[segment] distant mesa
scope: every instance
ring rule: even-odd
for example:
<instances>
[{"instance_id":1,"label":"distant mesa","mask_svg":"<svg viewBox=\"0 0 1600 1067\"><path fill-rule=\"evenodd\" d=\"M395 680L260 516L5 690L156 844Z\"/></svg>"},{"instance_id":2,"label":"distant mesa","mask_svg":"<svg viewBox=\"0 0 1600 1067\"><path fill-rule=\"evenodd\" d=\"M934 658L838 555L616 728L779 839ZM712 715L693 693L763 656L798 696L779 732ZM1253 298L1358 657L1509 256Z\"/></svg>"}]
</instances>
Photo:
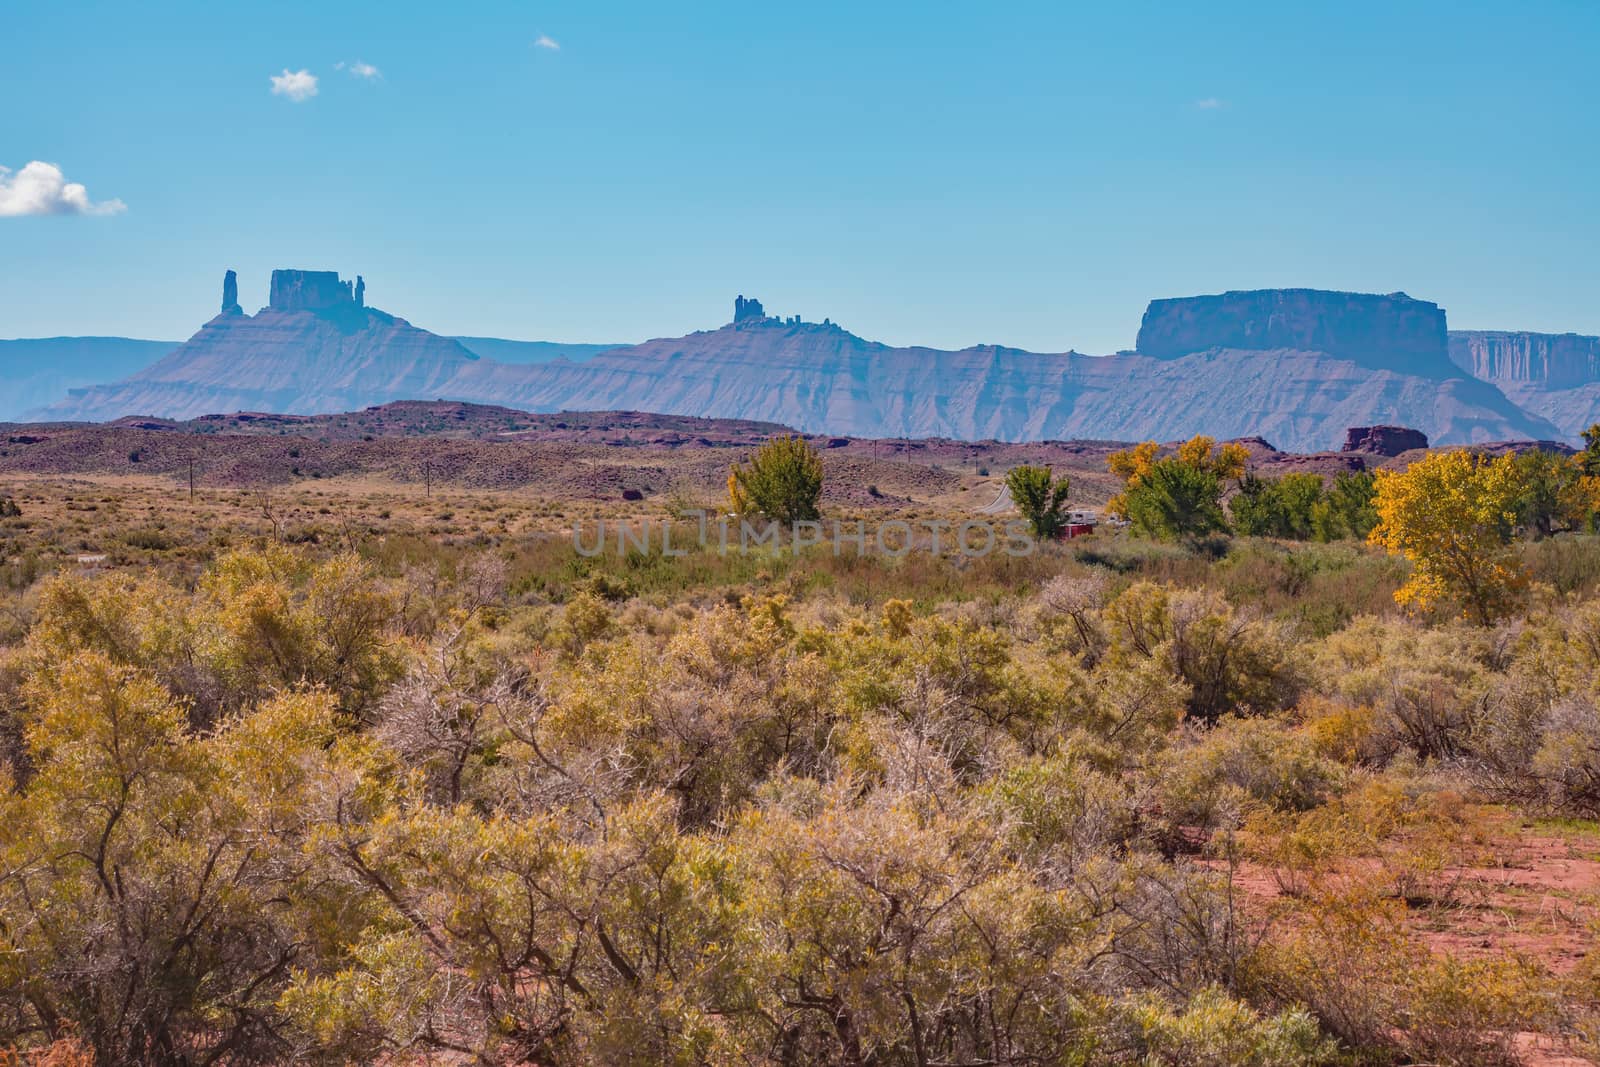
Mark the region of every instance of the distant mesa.
<instances>
[{"instance_id":1,"label":"distant mesa","mask_svg":"<svg viewBox=\"0 0 1600 1067\"><path fill-rule=\"evenodd\" d=\"M1413 449L1425 449L1429 447L1429 440L1426 434L1418 430L1396 426L1349 427L1341 452L1349 453L1361 453L1393 458Z\"/></svg>"},{"instance_id":2,"label":"distant mesa","mask_svg":"<svg viewBox=\"0 0 1600 1067\"><path fill-rule=\"evenodd\" d=\"M1269 289L1151 301L1145 313L1135 346L1138 353L1167 361L1210 350L1291 351L1317 352L1366 367L1442 379L1463 376L1451 360L1445 311L1434 303L1415 299L1402 292L1380 295L1304 289Z\"/></svg>"},{"instance_id":3,"label":"distant mesa","mask_svg":"<svg viewBox=\"0 0 1600 1067\"><path fill-rule=\"evenodd\" d=\"M365 307L365 280L359 274L354 282L341 280L336 271L313 271L293 269L280 269L272 271L268 308L285 312L308 311L322 311ZM221 313L225 315L239 315L244 313L239 301L238 277L235 269L225 271L222 290Z\"/></svg>"}]
</instances>

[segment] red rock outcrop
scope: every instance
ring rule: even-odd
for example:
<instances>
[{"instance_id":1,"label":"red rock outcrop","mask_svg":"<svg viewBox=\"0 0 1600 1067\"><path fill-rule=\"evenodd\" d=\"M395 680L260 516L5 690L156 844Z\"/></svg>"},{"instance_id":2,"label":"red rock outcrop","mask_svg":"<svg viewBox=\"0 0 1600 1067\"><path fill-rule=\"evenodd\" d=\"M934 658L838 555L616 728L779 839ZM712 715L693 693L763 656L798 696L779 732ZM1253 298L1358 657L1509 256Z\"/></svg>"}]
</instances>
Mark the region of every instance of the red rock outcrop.
<instances>
[{"instance_id":1,"label":"red rock outcrop","mask_svg":"<svg viewBox=\"0 0 1600 1067\"><path fill-rule=\"evenodd\" d=\"M1348 428L1342 451L1349 453L1361 453L1392 457L1414 449L1425 449L1429 446L1428 435L1417 430L1396 426L1370 426Z\"/></svg>"}]
</instances>

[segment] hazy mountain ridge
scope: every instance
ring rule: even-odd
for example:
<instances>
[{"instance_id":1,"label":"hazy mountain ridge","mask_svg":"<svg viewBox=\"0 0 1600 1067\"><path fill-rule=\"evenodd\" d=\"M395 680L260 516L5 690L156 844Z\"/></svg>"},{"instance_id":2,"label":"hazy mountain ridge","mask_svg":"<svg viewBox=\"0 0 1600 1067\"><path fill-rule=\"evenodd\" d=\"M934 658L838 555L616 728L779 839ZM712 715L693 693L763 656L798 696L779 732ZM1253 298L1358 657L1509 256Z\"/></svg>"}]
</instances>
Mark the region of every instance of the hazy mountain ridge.
<instances>
[{"instance_id":1,"label":"hazy mountain ridge","mask_svg":"<svg viewBox=\"0 0 1600 1067\"><path fill-rule=\"evenodd\" d=\"M7 387L0 395L0 421L12 421L62 404L64 396L96 386L109 385L138 374L184 343L121 337L66 336L43 338L0 339L0 378ZM510 364L532 364L562 360L579 361L624 345L535 341L473 336L447 336L476 356Z\"/></svg>"},{"instance_id":2,"label":"hazy mountain ridge","mask_svg":"<svg viewBox=\"0 0 1600 1067\"><path fill-rule=\"evenodd\" d=\"M768 320L615 350L578 366L542 368L536 377L486 363L466 369L451 385L451 394L539 410L600 410L634 405L672 414L708 414L782 422L808 432L874 436L934 436L966 439L1027 440L1076 438L1165 439L1203 432L1225 437L1259 434L1290 450L1307 451L1336 446L1348 426L1386 421L1419 427L1442 443L1562 436L1555 427L1519 411L1491 386L1462 377L1441 381L1393 371L1374 371L1316 352L1214 349L1165 360L1141 355L1038 354L994 345L949 352L923 348L893 348L859 338L836 326L790 325Z\"/></svg>"},{"instance_id":3,"label":"hazy mountain ridge","mask_svg":"<svg viewBox=\"0 0 1600 1067\"><path fill-rule=\"evenodd\" d=\"M205 324L194 337L156 363L122 381L75 392L68 400L45 410L47 416L103 421L132 414L179 418L239 410L314 413L348 410L395 399L440 396L442 385L479 358L455 341L416 328L402 319L371 308L353 308L346 312L280 310L268 307L254 316L222 313Z\"/></svg>"},{"instance_id":4,"label":"hazy mountain ridge","mask_svg":"<svg viewBox=\"0 0 1600 1067\"><path fill-rule=\"evenodd\" d=\"M130 376L179 346L180 342L141 340L118 337L56 337L0 340L0 381L5 382L0 394L0 420L14 420L35 409L56 403L70 391Z\"/></svg>"},{"instance_id":5,"label":"hazy mountain ridge","mask_svg":"<svg viewBox=\"0 0 1600 1067\"><path fill-rule=\"evenodd\" d=\"M626 346L619 344L575 343L516 340L475 336L452 336L450 340L455 340L475 355L501 363L514 364L535 364L558 360L583 361L599 353Z\"/></svg>"},{"instance_id":6,"label":"hazy mountain ridge","mask_svg":"<svg viewBox=\"0 0 1600 1067\"><path fill-rule=\"evenodd\" d=\"M1419 428L1438 444L1569 437L1575 432L1564 418L1554 424L1517 406L1497 386L1469 377L1451 359L1443 308L1405 296L1274 289L1155 301L1146 314L1139 341L1150 353L1096 357L1073 352L1042 354L992 344L953 351L870 342L835 325L767 316L757 300L741 301L729 326L622 347L538 345L469 337L463 344L364 305L364 281L344 282L331 272L280 271L273 278L273 304L253 317L239 311L225 286L223 312L166 358L118 383L81 391L40 415L100 421L133 414L182 418L242 410L314 414L344 411L401 399L449 399L543 411L636 409L676 415L771 421L809 432L863 436L1019 440L1079 438L1167 439L1203 431L1220 437L1264 435L1283 448L1305 451L1336 446L1348 426L1390 423ZM529 356L527 363L487 357L487 352Z\"/></svg>"}]
</instances>

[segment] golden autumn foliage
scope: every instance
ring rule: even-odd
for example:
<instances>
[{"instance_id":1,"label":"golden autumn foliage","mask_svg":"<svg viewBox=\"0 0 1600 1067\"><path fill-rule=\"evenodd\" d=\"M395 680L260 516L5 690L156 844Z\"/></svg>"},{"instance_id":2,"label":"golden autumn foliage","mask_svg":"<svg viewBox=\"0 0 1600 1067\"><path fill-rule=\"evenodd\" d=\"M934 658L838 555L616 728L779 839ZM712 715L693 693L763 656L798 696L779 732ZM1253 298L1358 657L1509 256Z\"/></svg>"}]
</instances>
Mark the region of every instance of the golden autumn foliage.
<instances>
[{"instance_id":1,"label":"golden autumn foliage","mask_svg":"<svg viewBox=\"0 0 1600 1067\"><path fill-rule=\"evenodd\" d=\"M1473 620L1485 625L1508 612L1528 579L1512 548L1521 487L1515 455L1492 458L1464 450L1427 455L1403 471L1379 470L1375 503L1380 521L1370 535L1371 542L1411 561L1413 574L1395 594L1397 602L1427 611L1442 603L1456 603Z\"/></svg>"}]
</instances>

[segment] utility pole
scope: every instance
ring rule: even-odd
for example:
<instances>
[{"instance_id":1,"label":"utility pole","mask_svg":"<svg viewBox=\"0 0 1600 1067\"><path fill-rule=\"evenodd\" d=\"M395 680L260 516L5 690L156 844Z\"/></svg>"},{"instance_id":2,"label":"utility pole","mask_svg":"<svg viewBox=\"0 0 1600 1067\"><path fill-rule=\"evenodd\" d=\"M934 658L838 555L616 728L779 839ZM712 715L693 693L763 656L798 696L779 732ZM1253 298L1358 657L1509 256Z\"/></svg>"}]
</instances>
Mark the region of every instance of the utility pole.
<instances>
[{"instance_id":1,"label":"utility pole","mask_svg":"<svg viewBox=\"0 0 1600 1067\"><path fill-rule=\"evenodd\" d=\"M191 457L188 464L189 501L193 504L195 492L194 471L194 462Z\"/></svg>"},{"instance_id":2,"label":"utility pole","mask_svg":"<svg viewBox=\"0 0 1600 1067\"><path fill-rule=\"evenodd\" d=\"M425 485L425 497L431 499L431 461L424 461Z\"/></svg>"}]
</instances>

